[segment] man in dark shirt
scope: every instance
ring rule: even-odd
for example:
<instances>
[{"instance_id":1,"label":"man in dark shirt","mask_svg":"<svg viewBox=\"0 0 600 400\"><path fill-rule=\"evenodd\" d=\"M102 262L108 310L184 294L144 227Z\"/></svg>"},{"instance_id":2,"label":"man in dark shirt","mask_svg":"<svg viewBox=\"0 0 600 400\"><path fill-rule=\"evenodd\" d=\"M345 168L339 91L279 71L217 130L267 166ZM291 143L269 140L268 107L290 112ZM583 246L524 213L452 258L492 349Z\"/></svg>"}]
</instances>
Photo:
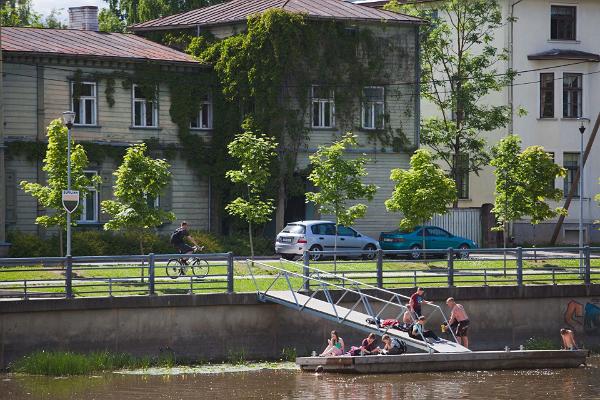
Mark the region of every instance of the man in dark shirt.
<instances>
[{"instance_id":1,"label":"man in dark shirt","mask_svg":"<svg viewBox=\"0 0 600 400\"><path fill-rule=\"evenodd\" d=\"M180 227L175 230L171 236L170 243L182 254L192 254L195 248L184 242L186 238L197 247L198 245L194 239L189 233L188 229L188 225L186 221L183 221L180 226Z\"/></svg>"},{"instance_id":2,"label":"man in dark shirt","mask_svg":"<svg viewBox=\"0 0 600 400\"><path fill-rule=\"evenodd\" d=\"M370 333L367 338L366 338L362 341L360 349L362 355L377 354L378 354L380 350L376 345L376 341L377 337L374 333Z\"/></svg>"},{"instance_id":3,"label":"man in dark shirt","mask_svg":"<svg viewBox=\"0 0 600 400\"><path fill-rule=\"evenodd\" d=\"M423 288L419 287L415 293L410 297L409 306L411 310L415 313L417 318L421 316L422 316L422 311L421 307L422 303L429 304L433 304L432 302L428 301L425 300L423 296L424 292Z\"/></svg>"}]
</instances>

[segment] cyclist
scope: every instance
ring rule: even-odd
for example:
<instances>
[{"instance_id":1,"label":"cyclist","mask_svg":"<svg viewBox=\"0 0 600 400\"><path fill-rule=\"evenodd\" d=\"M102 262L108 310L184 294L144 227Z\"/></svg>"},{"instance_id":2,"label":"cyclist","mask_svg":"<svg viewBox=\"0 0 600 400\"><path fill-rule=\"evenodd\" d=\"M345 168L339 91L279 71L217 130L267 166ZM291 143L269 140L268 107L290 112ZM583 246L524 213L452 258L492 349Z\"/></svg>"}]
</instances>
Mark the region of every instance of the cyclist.
<instances>
[{"instance_id":1,"label":"cyclist","mask_svg":"<svg viewBox=\"0 0 600 400\"><path fill-rule=\"evenodd\" d=\"M197 243L194 239L190 234L188 230L188 225L186 221L182 221L180 227L175 230L172 234L170 239L170 243L178 250L180 254L191 254L194 252L195 248L199 247ZM192 247L185 242L186 237L195 247ZM184 263L188 260L183 259Z\"/></svg>"}]
</instances>

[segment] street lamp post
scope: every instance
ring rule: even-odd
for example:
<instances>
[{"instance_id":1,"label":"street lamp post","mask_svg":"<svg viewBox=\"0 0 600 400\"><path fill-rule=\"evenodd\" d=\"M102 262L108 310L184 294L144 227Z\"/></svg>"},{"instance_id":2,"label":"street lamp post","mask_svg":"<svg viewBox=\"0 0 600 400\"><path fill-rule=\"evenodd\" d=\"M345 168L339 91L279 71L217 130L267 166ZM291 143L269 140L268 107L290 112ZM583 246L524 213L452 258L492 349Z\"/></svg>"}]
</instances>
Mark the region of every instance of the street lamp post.
<instances>
[{"instance_id":1,"label":"street lamp post","mask_svg":"<svg viewBox=\"0 0 600 400\"><path fill-rule=\"evenodd\" d=\"M75 117L75 113L71 111L67 111L62 113L64 125L68 128L67 145L67 190L71 190L71 129L74 123ZM67 257L71 256L71 213L67 211L67 246L66 255Z\"/></svg>"},{"instance_id":2,"label":"street lamp post","mask_svg":"<svg viewBox=\"0 0 600 400\"><path fill-rule=\"evenodd\" d=\"M580 171L579 176L579 236L578 240L579 252L579 266L580 274L583 274L585 269L583 256L584 238L583 217L584 195L584 135L586 128L585 123L590 121L586 118L580 118L581 124L579 128L580 136L579 168Z\"/></svg>"}]
</instances>

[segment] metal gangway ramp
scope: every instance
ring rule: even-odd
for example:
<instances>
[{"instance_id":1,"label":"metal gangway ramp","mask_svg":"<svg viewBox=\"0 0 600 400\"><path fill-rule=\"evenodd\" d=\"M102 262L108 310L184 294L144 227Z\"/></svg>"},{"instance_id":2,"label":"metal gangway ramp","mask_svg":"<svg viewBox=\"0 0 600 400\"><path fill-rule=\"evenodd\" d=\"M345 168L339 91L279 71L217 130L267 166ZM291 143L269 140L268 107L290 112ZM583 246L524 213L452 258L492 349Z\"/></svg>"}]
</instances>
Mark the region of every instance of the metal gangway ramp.
<instances>
[{"instance_id":1,"label":"metal gangway ramp","mask_svg":"<svg viewBox=\"0 0 600 400\"><path fill-rule=\"evenodd\" d=\"M455 353L470 352L470 350L458 344L452 331L453 341L442 339L438 342L428 341L423 337L416 338L401 330L381 327L366 320L379 320L386 312L395 316L399 321L407 308L408 297L355 280L291 261L280 259L279 267L262 262L247 260L247 265L260 301L275 303L367 332L373 332L379 335L387 334L402 340L411 347L431 353ZM255 274L256 269L266 270L275 274L267 289L261 289ZM349 309L339 304L347 297L358 298ZM447 324L447 319L440 307L436 305L427 305L440 313ZM342 293L338 300L334 301L331 290L337 290ZM373 304L382 304L376 313ZM362 311L357 310L362 306Z\"/></svg>"}]
</instances>

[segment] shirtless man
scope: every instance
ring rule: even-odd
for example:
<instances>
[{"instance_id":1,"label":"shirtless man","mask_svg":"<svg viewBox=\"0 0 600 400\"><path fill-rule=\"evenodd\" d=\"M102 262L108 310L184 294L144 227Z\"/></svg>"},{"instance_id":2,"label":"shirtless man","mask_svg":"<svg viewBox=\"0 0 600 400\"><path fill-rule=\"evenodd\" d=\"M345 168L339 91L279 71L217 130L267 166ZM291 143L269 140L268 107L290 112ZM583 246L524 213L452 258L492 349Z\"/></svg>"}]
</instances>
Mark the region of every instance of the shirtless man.
<instances>
[{"instance_id":1,"label":"shirtless man","mask_svg":"<svg viewBox=\"0 0 600 400\"><path fill-rule=\"evenodd\" d=\"M560 330L561 337L562 339L563 349L568 350L578 350L575 340L574 334L573 330L565 329L564 328Z\"/></svg>"},{"instance_id":2,"label":"shirtless man","mask_svg":"<svg viewBox=\"0 0 600 400\"><path fill-rule=\"evenodd\" d=\"M468 327L470 322L467 314L464 308L461 304L457 304L454 298L451 297L446 300L446 304L447 304L451 311L450 318L448 322L451 328L454 332L457 339L460 344L468 349L469 343L467 333Z\"/></svg>"}]
</instances>

